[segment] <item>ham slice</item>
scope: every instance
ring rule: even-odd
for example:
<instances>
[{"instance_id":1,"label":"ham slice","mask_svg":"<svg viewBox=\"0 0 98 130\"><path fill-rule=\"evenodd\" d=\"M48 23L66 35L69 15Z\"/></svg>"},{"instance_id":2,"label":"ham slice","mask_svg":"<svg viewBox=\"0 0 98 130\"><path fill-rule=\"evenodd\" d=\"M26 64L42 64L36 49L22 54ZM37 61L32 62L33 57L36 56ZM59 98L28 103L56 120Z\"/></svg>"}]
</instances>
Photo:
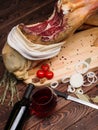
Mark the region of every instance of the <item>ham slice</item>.
<instances>
[{"instance_id":1,"label":"ham slice","mask_svg":"<svg viewBox=\"0 0 98 130\"><path fill-rule=\"evenodd\" d=\"M39 34L44 30L45 30L48 24L46 21L45 22L37 24L38 25L28 27L26 26L23 27L26 32L34 33L35 34Z\"/></svg>"},{"instance_id":2,"label":"ham slice","mask_svg":"<svg viewBox=\"0 0 98 130\"><path fill-rule=\"evenodd\" d=\"M41 23L34 24L29 26L28 25L24 26L26 25L22 25L23 29L26 33L30 33L34 35L38 35L41 36L42 41L49 41L49 40L54 38L55 36L56 35L61 31L64 29L63 26L63 15L62 11L58 12L56 7L55 9L52 16L47 20Z\"/></svg>"}]
</instances>

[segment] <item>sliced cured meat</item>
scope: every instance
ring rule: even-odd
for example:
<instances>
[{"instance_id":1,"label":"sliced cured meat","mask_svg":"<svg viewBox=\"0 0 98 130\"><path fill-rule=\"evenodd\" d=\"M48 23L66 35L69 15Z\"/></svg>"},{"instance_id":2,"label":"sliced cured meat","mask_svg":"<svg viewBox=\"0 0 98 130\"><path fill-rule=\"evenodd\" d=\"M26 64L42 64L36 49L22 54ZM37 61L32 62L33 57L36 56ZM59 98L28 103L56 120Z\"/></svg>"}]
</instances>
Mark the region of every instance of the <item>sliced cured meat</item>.
<instances>
[{"instance_id":1,"label":"sliced cured meat","mask_svg":"<svg viewBox=\"0 0 98 130\"><path fill-rule=\"evenodd\" d=\"M54 26L52 27L47 30L44 31L39 35L44 36L50 36L56 33L57 32L61 31L62 30L61 26Z\"/></svg>"},{"instance_id":2,"label":"sliced cured meat","mask_svg":"<svg viewBox=\"0 0 98 130\"><path fill-rule=\"evenodd\" d=\"M44 29L45 31L45 27L46 28L48 24L46 20L45 22L41 23L38 24L34 26L34 25L29 27L25 26L24 27L23 29L27 32L30 32L38 34L42 32Z\"/></svg>"},{"instance_id":3,"label":"sliced cured meat","mask_svg":"<svg viewBox=\"0 0 98 130\"><path fill-rule=\"evenodd\" d=\"M57 26L61 24L62 24L63 18L62 20L63 16L62 18L62 13L58 13L56 10L53 18L48 20L48 24L50 24L52 26Z\"/></svg>"}]
</instances>

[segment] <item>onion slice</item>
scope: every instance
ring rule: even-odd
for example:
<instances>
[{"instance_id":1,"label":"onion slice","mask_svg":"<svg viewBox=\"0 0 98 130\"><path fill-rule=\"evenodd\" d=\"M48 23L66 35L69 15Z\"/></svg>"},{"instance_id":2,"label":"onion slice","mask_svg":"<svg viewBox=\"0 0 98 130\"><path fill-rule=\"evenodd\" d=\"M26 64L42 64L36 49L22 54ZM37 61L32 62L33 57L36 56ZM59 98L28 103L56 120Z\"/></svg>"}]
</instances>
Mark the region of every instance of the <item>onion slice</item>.
<instances>
[{"instance_id":1,"label":"onion slice","mask_svg":"<svg viewBox=\"0 0 98 130\"><path fill-rule=\"evenodd\" d=\"M87 77L91 78L95 77L95 73L93 72L88 72L87 75Z\"/></svg>"},{"instance_id":2,"label":"onion slice","mask_svg":"<svg viewBox=\"0 0 98 130\"><path fill-rule=\"evenodd\" d=\"M89 64L85 61L83 61L79 62L78 64L76 64L75 68L76 72L83 74L87 72L89 68ZM86 67L83 67L84 66Z\"/></svg>"},{"instance_id":3,"label":"onion slice","mask_svg":"<svg viewBox=\"0 0 98 130\"><path fill-rule=\"evenodd\" d=\"M83 88L80 88L75 91L79 94L83 94L85 92L81 89Z\"/></svg>"},{"instance_id":4,"label":"onion slice","mask_svg":"<svg viewBox=\"0 0 98 130\"><path fill-rule=\"evenodd\" d=\"M78 88L82 86L84 82L84 80L82 74L78 73L73 74L70 78L70 85L75 88Z\"/></svg>"},{"instance_id":5,"label":"onion slice","mask_svg":"<svg viewBox=\"0 0 98 130\"><path fill-rule=\"evenodd\" d=\"M70 79L69 77L65 75L61 80L62 83L68 83Z\"/></svg>"},{"instance_id":6,"label":"onion slice","mask_svg":"<svg viewBox=\"0 0 98 130\"><path fill-rule=\"evenodd\" d=\"M58 87L59 84L58 81L54 81L50 83L51 88L54 88Z\"/></svg>"},{"instance_id":7,"label":"onion slice","mask_svg":"<svg viewBox=\"0 0 98 130\"><path fill-rule=\"evenodd\" d=\"M87 79L88 83L86 85L84 81L83 87L84 86L88 86L92 85L92 84L97 82L98 80L98 78L94 72L89 72L84 76L87 76Z\"/></svg>"},{"instance_id":8,"label":"onion slice","mask_svg":"<svg viewBox=\"0 0 98 130\"><path fill-rule=\"evenodd\" d=\"M68 92L74 93L75 92L75 88L73 88L70 84L67 89Z\"/></svg>"}]
</instances>

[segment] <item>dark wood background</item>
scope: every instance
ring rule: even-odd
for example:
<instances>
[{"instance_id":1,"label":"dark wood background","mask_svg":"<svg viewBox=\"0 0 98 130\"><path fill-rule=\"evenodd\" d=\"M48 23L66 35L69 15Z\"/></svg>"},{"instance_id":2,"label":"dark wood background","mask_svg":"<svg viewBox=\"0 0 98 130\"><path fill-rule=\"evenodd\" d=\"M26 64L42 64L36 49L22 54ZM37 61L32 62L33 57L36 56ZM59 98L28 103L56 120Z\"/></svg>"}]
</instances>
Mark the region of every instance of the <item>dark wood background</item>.
<instances>
[{"instance_id":1,"label":"dark wood background","mask_svg":"<svg viewBox=\"0 0 98 130\"><path fill-rule=\"evenodd\" d=\"M72 102L68 101L63 100L65 99L59 98L58 99L58 103L55 112L49 117L44 119L40 119L34 116L31 116L26 122L24 126L23 130L98 130L98 110L93 109L89 107ZM0 0L0 55L7 38L7 36L12 27L20 23L26 23L30 24L31 23L35 23L39 21L43 21L45 19L49 17L53 10L53 7L56 1L57 0ZM10 97L10 96L11 95L7 96L5 103L2 106L0 103L0 130L3 130L6 122L11 111L12 107L7 105ZM89 96L98 95L98 85L96 84L95 84L89 88L85 88L85 92L87 92ZM21 81L18 82L17 87L19 91L20 97L21 97L26 87L26 85ZM0 78L2 77L4 68L3 62L0 62ZM64 84L60 84L60 87L59 85L58 90L63 91L65 91L66 86ZM0 87L0 95L3 93L4 89L3 87ZM95 72L98 73L98 71Z\"/></svg>"}]
</instances>

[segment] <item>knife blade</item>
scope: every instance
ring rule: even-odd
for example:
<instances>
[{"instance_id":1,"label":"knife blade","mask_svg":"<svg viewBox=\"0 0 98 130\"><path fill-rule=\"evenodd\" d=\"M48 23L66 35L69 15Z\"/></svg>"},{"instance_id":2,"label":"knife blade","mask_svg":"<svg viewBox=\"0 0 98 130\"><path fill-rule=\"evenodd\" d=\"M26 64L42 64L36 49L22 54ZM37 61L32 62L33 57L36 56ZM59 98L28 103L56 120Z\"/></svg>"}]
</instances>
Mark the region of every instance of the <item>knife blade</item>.
<instances>
[{"instance_id":1,"label":"knife blade","mask_svg":"<svg viewBox=\"0 0 98 130\"><path fill-rule=\"evenodd\" d=\"M57 95L57 96L65 98L67 100L73 101L79 103L93 108L98 110L98 105L85 101L72 96L68 95L67 93L61 92L57 90L54 90L54 91Z\"/></svg>"}]
</instances>

